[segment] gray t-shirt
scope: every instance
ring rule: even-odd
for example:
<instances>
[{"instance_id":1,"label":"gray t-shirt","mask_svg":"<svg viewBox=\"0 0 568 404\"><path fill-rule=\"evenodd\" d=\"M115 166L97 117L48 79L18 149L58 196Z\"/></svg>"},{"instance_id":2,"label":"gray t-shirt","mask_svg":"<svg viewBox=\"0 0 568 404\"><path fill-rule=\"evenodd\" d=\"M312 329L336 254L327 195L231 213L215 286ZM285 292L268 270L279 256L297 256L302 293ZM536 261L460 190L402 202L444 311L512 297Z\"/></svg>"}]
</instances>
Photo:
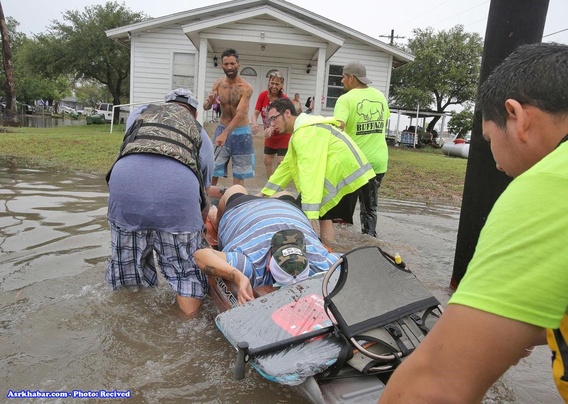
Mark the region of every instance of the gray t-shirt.
<instances>
[{"instance_id":1,"label":"gray t-shirt","mask_svg":"<svg viewBox=\"0 0 568 404\"><path fill-rule=\"evenodd\" d=\"M132 154L123 157L114 165L109 182L108 219L117 226L129 231L154 230L169 232L193 232L202 230L203 221L200 209L199 181L190 168L170 157L150 154ZM210 187L214 163L213 145L206 131L201 130L202 144L199 155L200 165L205 187ZM147 106L143 106L134 111L131 115L139 115Z\"/></svg>"}]
</instances>

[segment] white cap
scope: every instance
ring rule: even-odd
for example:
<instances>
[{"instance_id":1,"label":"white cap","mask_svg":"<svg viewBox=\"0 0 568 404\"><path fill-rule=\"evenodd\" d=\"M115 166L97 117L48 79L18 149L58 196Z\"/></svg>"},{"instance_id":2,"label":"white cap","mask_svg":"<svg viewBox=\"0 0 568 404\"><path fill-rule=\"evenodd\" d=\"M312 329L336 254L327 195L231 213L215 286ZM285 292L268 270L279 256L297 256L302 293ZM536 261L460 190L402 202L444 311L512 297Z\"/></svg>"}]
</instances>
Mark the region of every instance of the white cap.
<instances>
[{"instance_id":1,"label":"white cap","mask_svg":"<svg viewBox=\"0 0 568 404\"><path fill-rule=\"evenodd\" d=\"M197 99L194 94L190 90L183 88L178 88L167 93L165 97L165 102L178 102L185 103L197 110L199 103Z\"/></svg>"}]
</instances>

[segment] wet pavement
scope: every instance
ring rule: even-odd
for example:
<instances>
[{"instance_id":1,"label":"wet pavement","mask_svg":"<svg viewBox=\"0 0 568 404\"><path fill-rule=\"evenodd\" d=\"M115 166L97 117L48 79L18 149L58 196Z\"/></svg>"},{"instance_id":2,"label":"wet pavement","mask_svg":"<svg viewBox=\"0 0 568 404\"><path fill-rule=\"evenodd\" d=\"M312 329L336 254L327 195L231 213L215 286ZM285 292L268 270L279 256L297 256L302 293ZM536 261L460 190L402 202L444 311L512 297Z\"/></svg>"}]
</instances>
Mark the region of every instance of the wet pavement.
<instances>
[{"instance_id":1,"label":"wet pavement","mask_svg":"<svg viewBox=\"0 0 568 404\"><path fill-rule=\"evenodd\" d=\"M15 161L0 159L0 378L0 396L5 397L8 389L53 391L115 389L133 391L129 402L142 403L305 403L291 389L268 382L249 368L245 381L232 381L233 351L214 325L215 309L207 300L202 314L195 319L183 320L175 304L175 296L165 281L156 289L112 292L103 279L110 241L106 215L107 188L103 177L22 167ZM398 252L430 290L445 304L448 299L459 213L456 208L380 199L379 239L358 234L358 224L338 226L335 249L343 252L362 245L377 244L391 252ZM524 359L491 388L485 403L560 403L550 376L548 348L540 346L531 357ZM259 177L247 185L256 193L264 181ZM50 402L72 402L68 399Z\"/></svg>"}]
</instances>

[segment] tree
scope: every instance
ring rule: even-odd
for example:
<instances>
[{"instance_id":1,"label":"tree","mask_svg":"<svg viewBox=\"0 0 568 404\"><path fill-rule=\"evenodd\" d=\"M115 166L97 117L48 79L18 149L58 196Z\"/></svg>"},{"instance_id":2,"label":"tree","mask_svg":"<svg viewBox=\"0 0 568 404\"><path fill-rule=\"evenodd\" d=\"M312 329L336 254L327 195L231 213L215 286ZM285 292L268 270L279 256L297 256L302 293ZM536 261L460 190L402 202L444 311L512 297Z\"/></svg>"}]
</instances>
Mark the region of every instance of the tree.
<instances>
[{"instance_id":1,"label":"tree","mask_svg":"<svg viewBox=\"0 0 568 404\"><path fill-rule=\"evenodd\" d=\"M64 74L69 74L74 76L76 80L94 80L106 86L111 96L114 104L121 104L121 98L129 93L129 87L130 59L129 48L108 38L105 33L106 30L142 21L148 18L144 13L131 12L124 4L110 1L103 5L96 5L85 8L84 12L74 11L66 11L63 15L63 21L56 21L48 28L49 33L36 36L38 47L31 60L35 67L36 71L42 71L49 76Z\"/></svg>"},{"instance_id":2,"label":"tree","mask_svg":"<svg viewBox=\"0 0 568 404\"><path fill-rule=\"evenodd\" d=\"M5 112L3 124L7 126L19 126L19 124L16 107L16 91L14 81L14 71L11 53L10 40L8 29L2 6L0 2L0 32L2 39L2 48L3 66L5 78L4 88L5 92Z\"/></svg>"},{"instance_id":3,"label":"tree","mask_svg":"<svg viewBox=\"0 0 568 404\"><path fill-rule=\"evenodd\" d=\"M404 108L415 109L418 103L423 110L433 107L434 111L443 113L449 105L458 105L474 100L476 94L480 68L480 60L483 48L483 40L478 34L465 32L461 24L446 31L440 31L435 33L433 28L419 29L413 29L414 36L403 49L415 55L415 60L393 70L391 81L390 95L391 101ZM427 126L428 133L434 128L440 117L436 117Z\"/></svg>"},{"instance_id":4,"label":"tree","mask_svg":"<svg viewBox=\"0 0 568 404\"><path fill-rule=\"evenodd\" d=\"M15 75L15 81L18 88L18 100L31 104L40 98L44 100L49 100L51 105L66 96L71 94L71 90L72 76L63 74L48 74L41 65L35 66L33 62L41 49L36 41L28 38L24 38L19 45L14 55Z\"/></svg>"},{"instance_id":5,"label":"tree","mask_svg":"<svg viewBox=\"0 0 568 404\"><path fill-rule=\"evenodd\" d=\"M76 83L75 90L75 95L80 103L88 106L93 107L101 100L109 99L110 95L107 88L100 83L94 80L90 79L91 80L82 80Z\"/></svg>"},{"instance_id":6,"label":"tree","mask_svg":"<svg viewBox=\"0 0 568 404\"><path fill-rule=\"evenodd\" d=\"M451 118L448 124L448 128L450 132L456 134L458 138L463 138L468 132L472 131L473 127L473 120L474 114L473 110L471 106L467 106L466 108L459 112L451 111Z\"/></svg>"},{"instance_id":7,"label":"tree","mask_svg":"<svg viewBox=\"0 0 568 404\"><path fill-rule=\"evenodd\" d=\"M20 23L8 16L6 22L10 44L13 69L13 80L16 91L15 95L18 102L32 104L38 99L49 100L52 105L53 101L70 94L70 77L62 75L47 75L40 64L36 70L32 61L39 49L37 41L29 38L24 34L16 31ZM7 76L5 70L0 71L1 78L5 81Z\"/></svg>"}]
</instances>

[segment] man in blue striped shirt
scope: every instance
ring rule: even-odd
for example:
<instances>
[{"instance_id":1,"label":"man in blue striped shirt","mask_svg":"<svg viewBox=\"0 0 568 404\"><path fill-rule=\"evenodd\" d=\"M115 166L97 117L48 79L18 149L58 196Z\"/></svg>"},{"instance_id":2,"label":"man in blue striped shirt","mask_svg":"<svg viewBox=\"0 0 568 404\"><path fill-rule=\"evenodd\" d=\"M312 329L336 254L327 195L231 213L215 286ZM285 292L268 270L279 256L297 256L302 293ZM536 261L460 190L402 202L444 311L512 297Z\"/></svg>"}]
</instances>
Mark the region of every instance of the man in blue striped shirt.
<instances>
[{"instance_id":1,"label":"man in blue striped shirt","mask_svg":"<svg viewBox=\"0 0 568 404\"><path fill-rule=\"evenodd\" d=\"M194 252L194 258L201 271L210 276L217 276L234 283L238 286L238 296L239 304L254 299L252 287L277 284L284 285L291 284L328 269L336 262L339 256L329 252L319 239L306 216L294 203L294 198L286 193L280 193L271 198L262 198L248 194L245 188L239 185L234 185L227 190L219 202L219 209L217 214L219 251L211 249L202 249Z\"/></svg>"}]
</instances>

